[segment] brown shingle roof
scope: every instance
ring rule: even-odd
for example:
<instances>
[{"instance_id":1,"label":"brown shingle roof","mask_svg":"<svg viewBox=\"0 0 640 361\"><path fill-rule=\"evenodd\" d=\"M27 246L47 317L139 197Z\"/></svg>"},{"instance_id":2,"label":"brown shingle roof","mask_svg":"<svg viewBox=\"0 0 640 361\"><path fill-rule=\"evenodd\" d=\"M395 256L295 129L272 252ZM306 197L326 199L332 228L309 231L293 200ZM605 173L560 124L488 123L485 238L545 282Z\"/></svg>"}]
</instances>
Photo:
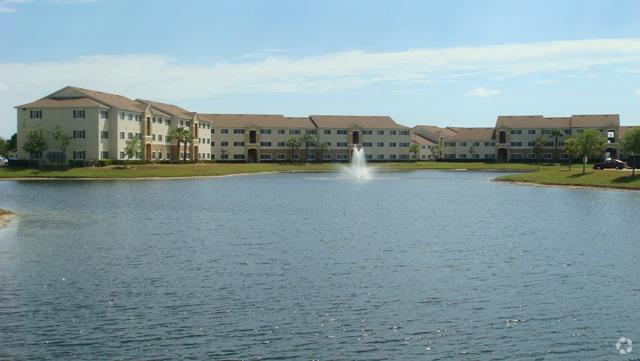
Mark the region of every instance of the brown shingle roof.
<instances>
[{"instance_id":1,"label":"brown shingle roof","mask_svg":"<svg viewBox=\"0 0 640 361\"><path fill-rule=\"evenodd\" d=\"M412 133L412 140L413 142L418 144L431 146L437 144L418 134Z\"/></svg>"},{"instance_id":2,"label":"brown shingle roof","mask_svg":"<svg viewBox=\"0 0 640 361\"><path fill-rule=\"evenodd\" d=\"M572 127L583 128L589 128L612 127L618 127L620 122L619 119L619 115L615 114L606 114L602 115L572 115L571 119Z\"/></svg>"},{"instance_id":3,"label":"brown shingle roof","mask_svg":"<svg viewBox=\"0 0 640 361\"><path fill-rule=\"evenodd\" d=\"M397 124L390 116L343 116L339 115L335 116L321 115L311 115L310 118L319 128L349 128L353 126L358 126L362 128L389 128L406 129L407 127Z\"/></svg>"},{"instance_id":4,"label":"brown shingle roof","mask_svg":"<svg viewBox=\"0 0 640 361\"><path fill-rule=\"evenodd\" d=\"M533 115L529 116L498 116L495 127L498 128L569 128L571 119L570 117L560 117L546 118L541 115Z\"/></svg>"},{"instance_id":5,"label":"brown shingle roof","mask_svg":"<svg viewBox=\"0 0 640 361\"><path fill-rule=\"evenodd\" d=\"M450 129L436 126L424 125L418 125L413 128L413 130L415 133L420 135L433 142L439 142L439 137L449 137L455 135L455 132Z\"/></svg>"},{"instance_id":6,"label":"brown shingle roof","mask_svg":"<svg viewBox=\"0 0 640 361\"><path fill-rule=\"evenodd\" d=\"M456 134L448 137L446 139L455 140L489 140L493 139L494 135L494 128L469 128L453 127L448 128Z\"/></svg>"},{"instance_id":7,"label":"brown shingle roof","mask_svg":"<svg viewBox=\"0 0 640 361\"><path fill-rule=\"evenodd\" d=\"M38 100L34 102L17 106L16 108L81 108L93 108L97 107L109 109L109 107L94 100L89 98L84 97L82 98L76 98L54 99L47 98Z\"/></svg>"},{"instance_id":8,"label":"brown shingle roof","mask_svg":"<svg viewBox=\"0 0 640 361\"><path fill-rule=\"evenodd\" d=\"M92 90L75 87L67 87L81 93L99 102L119 109L132 111L139 112L144 111L144 107L138 103L130 99L120 95L108 93Z\"/></svg>"},{"instance_id":9,"label":"brown shingle roof","mask_svg":"<svg viewBox=\"0 0 640 361\"><path fill-rule=\"evenodd\" d=\"M628 132L635 129L640 127L640 126L620 126L619 130L619 134L618 138L620 139Z\"/></svg>"},{"instance_id":10,"label":"brown shingle roof","mask_svg":"<svg viewBox=\"0 0 640 361\"><path fill-rule=\"evenodd\" d=\"M137 99L137 101L144 104L148 104L157 109L172 116L185 119L192 119L196 113L187 110L182 108L175 105L153 101L141 99Z\"/></svg>"},{"instance_id":11,"label":"brown shingle roof","mask_svg":"<svg viewBox=\"0 0 640 361\"><path fill-rule=\"evenodd\" d=\"M260 128L295 128L308 129L315 128L314 124L306 117L284 117L283 115L275 114L199 114L199 118L204 120L211 121L216 128L233 127L237 127L241 128L254 126Z\"/></svg>"}]
</instances>

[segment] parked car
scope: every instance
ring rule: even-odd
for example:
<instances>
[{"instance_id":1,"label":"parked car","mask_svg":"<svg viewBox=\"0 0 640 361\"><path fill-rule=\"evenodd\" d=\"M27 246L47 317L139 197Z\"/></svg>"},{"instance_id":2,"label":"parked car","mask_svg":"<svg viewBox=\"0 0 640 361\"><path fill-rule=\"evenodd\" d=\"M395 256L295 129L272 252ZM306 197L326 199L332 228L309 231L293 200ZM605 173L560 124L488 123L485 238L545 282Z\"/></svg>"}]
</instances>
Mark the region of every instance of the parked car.
<instances>
[{"instance_id":1,"label":"parked car","mask_svg":"<svg viewBox=\"0 0 640 361\"><path fill-rule=\"evenodd\" d=\"M0 156L0 166L6 166L8 163L8 159L4 158L5 157Z\"/></svg>"},{"instance_id":2,"label":"parked car","mask_svg":"<svg viewBox=\"0 0 640 361\"><path fill-rule=\"evenodd\" d=\"M622 169L629 167L627 166L629 165L625 162L617 159L608 159L603 162L598 163L594 164L593 169L598 169L600 170L609 168Z\"/></svg>"}]
</instances>

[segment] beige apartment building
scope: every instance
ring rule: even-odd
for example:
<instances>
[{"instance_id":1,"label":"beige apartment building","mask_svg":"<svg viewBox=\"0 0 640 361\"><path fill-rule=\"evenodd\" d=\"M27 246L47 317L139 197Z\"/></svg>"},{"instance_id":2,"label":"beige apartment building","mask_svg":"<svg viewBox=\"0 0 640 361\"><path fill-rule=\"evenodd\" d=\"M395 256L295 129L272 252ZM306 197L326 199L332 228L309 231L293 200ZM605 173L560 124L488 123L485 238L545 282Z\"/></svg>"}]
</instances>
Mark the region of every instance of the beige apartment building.
<instances>
[{"instance_id":1,"label":"beige apartment building","mask_svg":"<svg viewBox=\"0 0 640 361\"><path fill-rule=\"evenodd\" d=\"M421 125L413 128L414 133L423 137L439 145L442 153L438 159L453 160L480 160L504 162L515 161L534 161L537 157L534 151L535 142L538 137L542 136L545 141L541 161L563 161L569 158L563 151L565 138L579 134L587 129L595 129L602 133L608 140L604 157L619 157L619 143L621 128L619 124L619 115L611 114L603 115L575 115L568 117L545 117L541 115L529 116L498 116L494 128L470 128L425 126Z\"/></svg>"},{"instance_id":2,"label":"beige apartment building","mask_svg":"<svg viewBox=\"0 0 640 361\"><path fill-rule=\"evenodd\" d=\"M197 139L187 145L187 154L189 158L194 154L196 159L210 159L210 122L200 121L197 115L172 105L140 100L133 100L119 95L68 86L34 102L17 106L18 154L19 159L40 159L46 164L60 163L66 160L84 161L113 160L124 160L126 141L135 138L141 139L141 151L139 159L151 161L174 160L181 153L168 138L170 131L177 127L190 128ZM48 149L42 154L27 154L22 146L26 140L26 128L42 126ZM58 141L54 139L53 133L58 130L72 137L64 155L60 153Z\"/></svg>"}]
</instances>

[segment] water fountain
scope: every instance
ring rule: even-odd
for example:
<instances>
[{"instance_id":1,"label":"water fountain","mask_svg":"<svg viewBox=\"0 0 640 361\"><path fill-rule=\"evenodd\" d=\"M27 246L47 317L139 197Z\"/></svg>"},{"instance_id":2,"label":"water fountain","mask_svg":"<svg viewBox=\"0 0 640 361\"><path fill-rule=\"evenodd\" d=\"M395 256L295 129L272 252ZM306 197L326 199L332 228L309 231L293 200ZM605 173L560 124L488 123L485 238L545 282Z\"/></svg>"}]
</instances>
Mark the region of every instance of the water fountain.
<instances>
[{"instance_id":1,"label":"water fountain","mask_svg":"<svg viewBox=\"0 0 640 361\"><path fill-rule=\"evenodd\" d=\"M371 169L367 166L366 161L364 148L360 147L354 146L352 150L351 166L348 169L350 174L353 178L360 179L371 179Z\"/></svg>"}]
</instances>

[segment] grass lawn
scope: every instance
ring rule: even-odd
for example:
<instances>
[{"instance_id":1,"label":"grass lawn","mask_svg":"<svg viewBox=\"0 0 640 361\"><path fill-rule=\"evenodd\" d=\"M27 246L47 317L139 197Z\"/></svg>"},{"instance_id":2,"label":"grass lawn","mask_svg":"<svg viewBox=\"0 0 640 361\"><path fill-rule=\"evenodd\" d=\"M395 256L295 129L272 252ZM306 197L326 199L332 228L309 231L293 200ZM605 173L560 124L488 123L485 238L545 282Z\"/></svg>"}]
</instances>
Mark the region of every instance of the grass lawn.
<instances>
[{"instance_id":1,"label":"grass lawn","mask_svg":"<svg viewBox=\"0 0 640 361\"><path fill-rule=\"evenodd\" d=\"M630 170L619 171L617 170L599 170L587 169L586 174L583 175L581 166L574 166L570 172L566 167L557 167L553 169L547 169L536 172L532 172L500 176L495 179L499 181L521 182L550 185L585 186L628 189L633 189L640 190L640 175L632 176Z\"/></svg>"},{"instance_id":2,"label":"grass lawn","mask_svg":"<svg viewBox=\"0 0 640 361\"><path fill-rule=\"evenodd\" d=\"M0 169L0 178L139 178L172 177L213 176L265 172L283 172L294 171L298 172L335 171L340 169L341 165L334 163L299 163L293 164L281 163L204 163L202 164L189 164L133 165L125 169L114 166L101 167L57 169L53 168L32 168ZM437 169L460 169L509 171L536 170L535 165L515 163L445 162L399 162L397 163L373 163L372 166L379 170L392 170L403 171ZM559 166L545 166L549 168L555 168Z\"/></svg>"}]
</instances>

